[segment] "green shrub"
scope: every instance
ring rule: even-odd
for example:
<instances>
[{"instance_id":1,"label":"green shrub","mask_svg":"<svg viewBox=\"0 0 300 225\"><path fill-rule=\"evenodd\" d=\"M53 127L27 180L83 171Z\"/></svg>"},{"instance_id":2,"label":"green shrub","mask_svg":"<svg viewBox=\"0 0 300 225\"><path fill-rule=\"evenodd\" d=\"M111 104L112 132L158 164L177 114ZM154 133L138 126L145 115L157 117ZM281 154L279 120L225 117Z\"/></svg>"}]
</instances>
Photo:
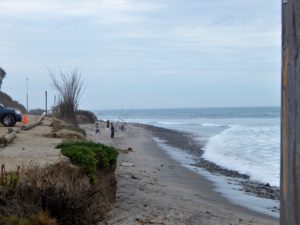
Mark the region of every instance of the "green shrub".
<instances>
[{"instance_id":1,"label":"green shrub","mask_svg":"<svg viewBox=\"0 0 300 225\"><path fill-rule=\"evenodd\" d=\"M89 177L94 181L97 168L102 169L108 168L114 166L116 163L118 155L118 151L115 148L104 145L91 142L81 141L67 141L58 145L57 148L62 148L62 154L70 158L71 162L77 165L84 170Z\"/></svg>"},{"instance_id":2,"label":"green shrub","mask_svg":"<svg viewBox=\"0 0 300 225\"><path fill-rule=\"evenodd\" d=\"M84 170L89 177L93 180L95 179L96 167L98 162L95 157L95 153L88 147L84 146L68 146L70 147L66 147L62 148L62 154L70 158L71 162L77 165Z\"/></svg>"}]
</instances>

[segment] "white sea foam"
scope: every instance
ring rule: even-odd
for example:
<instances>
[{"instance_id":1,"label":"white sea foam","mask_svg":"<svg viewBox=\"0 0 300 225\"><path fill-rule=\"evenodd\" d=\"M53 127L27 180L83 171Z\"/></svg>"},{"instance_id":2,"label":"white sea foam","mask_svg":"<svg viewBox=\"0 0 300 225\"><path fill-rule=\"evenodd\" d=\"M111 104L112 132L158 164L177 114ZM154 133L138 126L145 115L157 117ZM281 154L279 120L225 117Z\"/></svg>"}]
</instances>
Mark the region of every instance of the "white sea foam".
<instances>
[{"instance_id":1,"label":"white sea foam","mask_svg":"<svg viewBox=\"0 0 300 225\"><path fill-rule=\"evenodd\" d=\"M248 174L253 179L261 182L268 183L275 186L279 186L279 162L280 158L279 147L279 126L243 125L234 125L219 134L210 138L204 149L205 150L204 157L208 160L213 162L225 168L239 171L241 173Z\"/></svg>"},{"instance_id":2,"label":"white sea foam","mask_svg":"<svg viewBox=\"0 0 300 225\"><path fill-rule=\"evenodd\" d=\"M206 127L224 127L225 125L224 124L220 124L206 123L202 123L201 126Z\"/></svg>"}]
</instances>

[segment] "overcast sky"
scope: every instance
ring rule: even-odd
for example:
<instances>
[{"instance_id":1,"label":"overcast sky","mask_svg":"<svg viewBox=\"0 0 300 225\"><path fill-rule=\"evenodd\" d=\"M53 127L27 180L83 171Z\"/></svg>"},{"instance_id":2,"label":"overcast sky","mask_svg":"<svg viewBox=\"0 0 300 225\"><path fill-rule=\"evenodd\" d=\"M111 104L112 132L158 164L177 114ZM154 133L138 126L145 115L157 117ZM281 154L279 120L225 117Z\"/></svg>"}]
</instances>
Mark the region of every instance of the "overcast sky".
<instances>
[{"instance_id":1,"label":"overcast sky","mask_svg":"<svg viewBox=\"0 0 300 225\"><path fill-rule=\"evenodd\" d=\"M155 108L245 106L279 106L280 102L281 19L279 2L271 0L96 0L0 0L0 66L6 70L7 76L1 89L26 106L26 78L29 78L29 108L44 107L44 91L49 91L49 102L53 103L55 93L47 69L69 71L76 67L81 71L85 87L80 106L85 109Z\"/></svg>"}]
</instances>

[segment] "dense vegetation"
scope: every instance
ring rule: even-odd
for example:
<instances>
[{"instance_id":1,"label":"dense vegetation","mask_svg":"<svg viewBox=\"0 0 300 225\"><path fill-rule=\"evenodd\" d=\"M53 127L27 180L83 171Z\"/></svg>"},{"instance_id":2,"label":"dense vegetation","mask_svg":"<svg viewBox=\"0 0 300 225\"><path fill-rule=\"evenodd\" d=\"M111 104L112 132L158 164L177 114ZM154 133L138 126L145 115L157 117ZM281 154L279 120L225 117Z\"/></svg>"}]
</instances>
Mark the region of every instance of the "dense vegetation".
<instances>
[{"instance_id":1,"label":"dense vegetation","mask_svg":"<svg viewBox=\"0 0 300 225\"><path fill-rule=\"evenodd\" d=\"M118 154L118 151L112 147L85 141L66 141L56 147L61 148L64 155L69 157L72 163L78 165L75 167L68 162L63 162L43 168L36 167L30 168L20 172L6 174L0 172L0 225L85 225L96 224L102 221L115 198L116 188L116 182L114 172Z\"/></svg>"},{"instance_id":2,"label":"dense vegetation","mask_svg":"<svg viewBox=\"0 0 300 225\"><path fill-rule=\"evenodd\" d=\"M118 152L115 148L104 145L91 142L81 141L69 141L61 144L56 147L62 149L62 154L70 158L71 162L77 165L84 170L93 183L95 180L95 176L97 168L100 169L104 169L115 166L117 160Z\"/></svg>"},{"instance_id":3,"label":"dense vegetation","mask_svg":"<svg viewBox=\"0 0 300 225\"><path fill-rule=\"evenodd\" d=\"M116 182L114 174L114 168L110 168L106 170L97 170L97 179L95 183L91 183L89 178L83 170L66 162L61 162L44 168L36 167L29 168L16 174L6 176L4 173L0 174L1 181L0 184L0 225L86 225L97 224L103 221L107 212L115 198L116 188Z\"/></svg>"}]
</instances>

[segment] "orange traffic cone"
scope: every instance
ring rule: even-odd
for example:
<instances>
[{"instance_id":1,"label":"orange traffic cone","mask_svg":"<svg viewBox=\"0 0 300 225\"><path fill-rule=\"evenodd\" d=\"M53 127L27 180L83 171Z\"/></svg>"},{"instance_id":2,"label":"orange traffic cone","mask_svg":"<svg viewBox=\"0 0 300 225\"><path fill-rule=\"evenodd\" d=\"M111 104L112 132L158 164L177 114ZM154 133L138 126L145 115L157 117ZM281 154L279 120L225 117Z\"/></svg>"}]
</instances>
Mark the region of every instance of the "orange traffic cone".
<instances>
[{"instance_id":1,"label":"orange traffic cone","mask_svg":"<svg viewBox=\"0 0 300 225\"><path fill-rule=\"evenodd\" d=\"M23 125L27 125L28 121L27 115L24 115L23 118L22 123L23 121Z\"/></svg>"}]
</instances>

